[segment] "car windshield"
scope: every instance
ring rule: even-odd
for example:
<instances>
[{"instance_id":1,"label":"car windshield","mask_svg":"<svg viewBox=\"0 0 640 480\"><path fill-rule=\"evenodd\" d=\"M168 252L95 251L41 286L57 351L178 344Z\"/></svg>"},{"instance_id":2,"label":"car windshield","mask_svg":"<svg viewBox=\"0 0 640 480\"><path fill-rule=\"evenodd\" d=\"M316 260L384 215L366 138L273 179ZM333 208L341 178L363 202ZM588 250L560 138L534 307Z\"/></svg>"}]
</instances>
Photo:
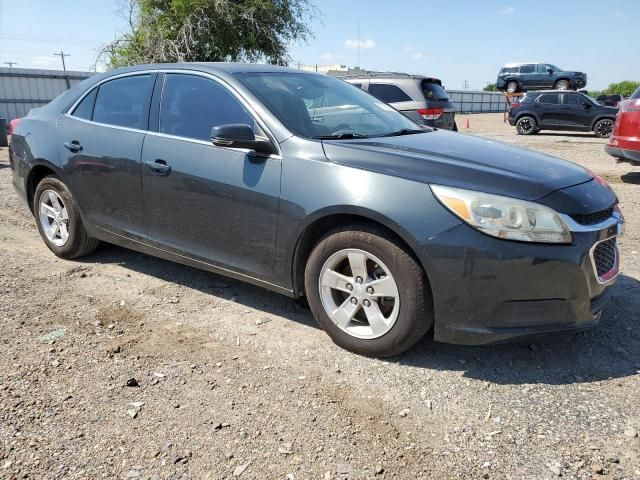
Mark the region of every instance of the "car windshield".
<instances>
[{"instance_id":1,"label":"car windshield","mask_svg":"<svg viewBox=\"0 0 640 480\"><path fill-rule=\"evenodd\" d=\"M552 64L547 64L547 67L550 68L555 71L561 71L563 70L558 67Z\"/></svg>"},{"instance_id":2,"label":"car windshield","mask_svg":"<svg viewBox=\"0 0 640 480\"><path fill-rule=\"evenodd\" d=\"M425 132L419 126L391 107L358 88L342 80L322 75L288 72L243 72L234 75L246 86L250 89L289 130L302 137L329 139L365 138Z\"/></svg>"}]
</instances>

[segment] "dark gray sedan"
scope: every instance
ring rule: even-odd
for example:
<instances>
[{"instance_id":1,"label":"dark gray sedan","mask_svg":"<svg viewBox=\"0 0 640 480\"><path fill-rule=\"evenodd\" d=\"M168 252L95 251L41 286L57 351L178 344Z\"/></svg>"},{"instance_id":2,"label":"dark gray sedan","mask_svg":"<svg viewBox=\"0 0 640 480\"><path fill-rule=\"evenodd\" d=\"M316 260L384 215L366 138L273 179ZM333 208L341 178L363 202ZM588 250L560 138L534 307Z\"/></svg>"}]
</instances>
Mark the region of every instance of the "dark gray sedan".
<instances>
[{"instance_id":1,"label":"dark gray sedan","mask_svg":"<svg viewBox=\"0 0 640 480\"><path fill-rule=\"evenodd\" d=\"M535 334L589 327L598 322L619 268L616 241L623 225L615 194L605 182L577 165L541 154L451 132L420 127L378 99L338 79L279 67L231 64L168 64L133 67L96 75L68 91L21 123L12 138L10 153L14 185L34 215L44 242L58 256L70 259L91 253L101 240L257 284L292 297L306 297L318 322L338 345L365 355L390 356L406 350L432 329L438 341L479 344Z\"/></svg>"}]
</instances>

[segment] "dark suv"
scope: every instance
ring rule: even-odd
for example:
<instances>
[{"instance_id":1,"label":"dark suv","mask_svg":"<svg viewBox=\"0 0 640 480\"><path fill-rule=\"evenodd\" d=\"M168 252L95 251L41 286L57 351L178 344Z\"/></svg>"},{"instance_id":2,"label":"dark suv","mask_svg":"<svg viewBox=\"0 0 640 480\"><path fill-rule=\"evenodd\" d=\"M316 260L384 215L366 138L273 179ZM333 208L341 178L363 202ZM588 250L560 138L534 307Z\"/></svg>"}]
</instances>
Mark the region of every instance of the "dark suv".
<instances>
[{"instance_id":1,"label":"dark suv","mask_svg":"<svg viewBox=\"0 0 640 480\"><path fill-rule=\"evenodd\" d=\"M423 125L457 131L457 126L455 122L455 106L449 99L446 91L443 87L441 80L431 77L401 73L370 73L362 75L341 77L342 79L366 91L375 97L396 109L419 125Z\"/></svg>"},{"instance_id":2,"label":"dark suv","mask_svg":"<svg viewBox=\"0 0 640 480\"><path fill-rule=\"evenodd\" d=\"M623 101L624 97L619 94L604 94L606 95L601 95L597 97L597 102L604 106L618 107L619 102Z\"/></svg>"},{"instance_id":3,"label":"dark suv","mask_svg":"<svg viewBox=\"0 0 640 480\"><path fill-rule=\"evenodd\" d=\"M541 63L512 63L504 66L499 72L496 84L498 90L513 93L535 89L577 90L586 86L587 82L587 73L571 71L564 71L558 67L551 64Z\"/></svg>"},{"instance_id":4,"label":"dark suv","mask_svg":"<svg viewBox=\"0 0 640 480\"><path fill-rule=\"evenodd\" d=\"M559 91L540 91L527 93L518 103L511 104L508 120L511 126L516 126L518 134L527 135L537 133L543 129L552 130L593 131L598 138L606 138L610 136L618 109L601 105L589 97L579 92Z\"/></svg>"}]
</instances>

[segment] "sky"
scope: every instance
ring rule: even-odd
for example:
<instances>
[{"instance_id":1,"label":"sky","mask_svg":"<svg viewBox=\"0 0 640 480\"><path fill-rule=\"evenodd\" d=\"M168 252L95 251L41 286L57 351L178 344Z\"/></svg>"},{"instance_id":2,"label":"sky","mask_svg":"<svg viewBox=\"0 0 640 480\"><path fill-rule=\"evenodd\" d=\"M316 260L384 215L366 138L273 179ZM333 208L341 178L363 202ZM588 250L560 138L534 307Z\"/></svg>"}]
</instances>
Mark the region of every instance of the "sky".
<instances>
[{"instance_id":1,"label":"sky","mask_svg":"<svg viewBox=\"0 0 640 480\"><path fill-rule=\"evenodd\" d=\"M640 80L640 40L636 34L640 15L640 0L610 0L605 3L593 0L537 0L533 2L506 0L315 0L318 12L310 26L315 35L305 42L290 47L291 64L343 64L356 67L358 47L360 43L360 66L366 69L428 74L442 79L446 87L452 89L478 89L495 80L499 69L505 63L523 61L540 61L554 64L566 70L579 70L588 73L588 89L602 89L610 83L625 80ZM100 46L117 37L127 23L118 13L119 0L0 0L0 66L9 61L19 62L15 67L30 68L61 68L61 59L52 53L62 50L71 56L65 58L68 69L87 70L93 67Z\"/></svg>"}]
</instances>

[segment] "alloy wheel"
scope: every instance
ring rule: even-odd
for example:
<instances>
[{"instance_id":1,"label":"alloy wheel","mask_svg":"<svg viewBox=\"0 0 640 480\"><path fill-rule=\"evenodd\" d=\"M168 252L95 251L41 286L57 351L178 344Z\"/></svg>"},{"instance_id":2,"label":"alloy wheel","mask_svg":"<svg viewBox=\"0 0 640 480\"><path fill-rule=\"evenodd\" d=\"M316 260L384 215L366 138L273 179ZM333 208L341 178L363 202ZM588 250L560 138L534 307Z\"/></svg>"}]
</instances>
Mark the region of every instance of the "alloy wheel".
<instances>
[{"instance_id":1,"label":"alloy wheel","mask_svg":"<svg viewBox=\"0 0 640 480\"><path fill-rule=\"evenodd\" d=\"M566 90L570 87L569 86L568 82L564 81L559 81L556 85L556 89L559 90Z\"/></svg>"},{"instance_id":2,"label":"alloy wheel","mask_svg":"<svg viewBox=\"0 0 640 480\"><path fill-rule=\"evenodd\" d=\"M56 246L60 247L66 244L69 238L69 217L67 209L58 193L53 190L49 189L42 192L40 198L39 213L39 217L42 229L49 241Z\"/></svg>"},{"instance_id":3,"label":"alloy wheel","mask_svg":"<svg viewBox=\"0 0 640 480\"><path fill-rule=\"evenodd\" d=\"M398 317L400 306L400 299L397 284L388 267L379 259L370 253L359 249L344 249L335 253L328 258L321 269L318 286L321 302L328 316L342 331L354 337L364 339L374 339L385 335L394 325Z\"/></svg>"},{"instance_id":4,"label":"alloy wheel","mask_svg":"<svg viewBox=\"0 0 640 480\"><path fill-rule=\"evenodd\" d=\"M507 92L510 93L515 93L517 90L517 84L514 82L509 82L507 86Z\"/></svg>"},{"instance_id":5,"label":"alloy wheel","mask_svg":"<svg viewBox=\"0 0 640 480\"><path fill-rule=\"evenodd\" d=\"M533 122L530 118L524 118L520 120L519 120L517 124L517 129L520 134L522 134L526 135L533 132L535 129Z\"/></svg>"},{"instance_id":6,"label":"alloy wheel","mask_svg":"<svg viewBox=\"0 0 640 480\"><path fill-rule=\"evenodd\" d=\"M609 120L604 120L600 122L599 123L596 132L600 137L605 138L610 136L612 132L613 128L613 121Z\"/></svg>"}]
</instances>

